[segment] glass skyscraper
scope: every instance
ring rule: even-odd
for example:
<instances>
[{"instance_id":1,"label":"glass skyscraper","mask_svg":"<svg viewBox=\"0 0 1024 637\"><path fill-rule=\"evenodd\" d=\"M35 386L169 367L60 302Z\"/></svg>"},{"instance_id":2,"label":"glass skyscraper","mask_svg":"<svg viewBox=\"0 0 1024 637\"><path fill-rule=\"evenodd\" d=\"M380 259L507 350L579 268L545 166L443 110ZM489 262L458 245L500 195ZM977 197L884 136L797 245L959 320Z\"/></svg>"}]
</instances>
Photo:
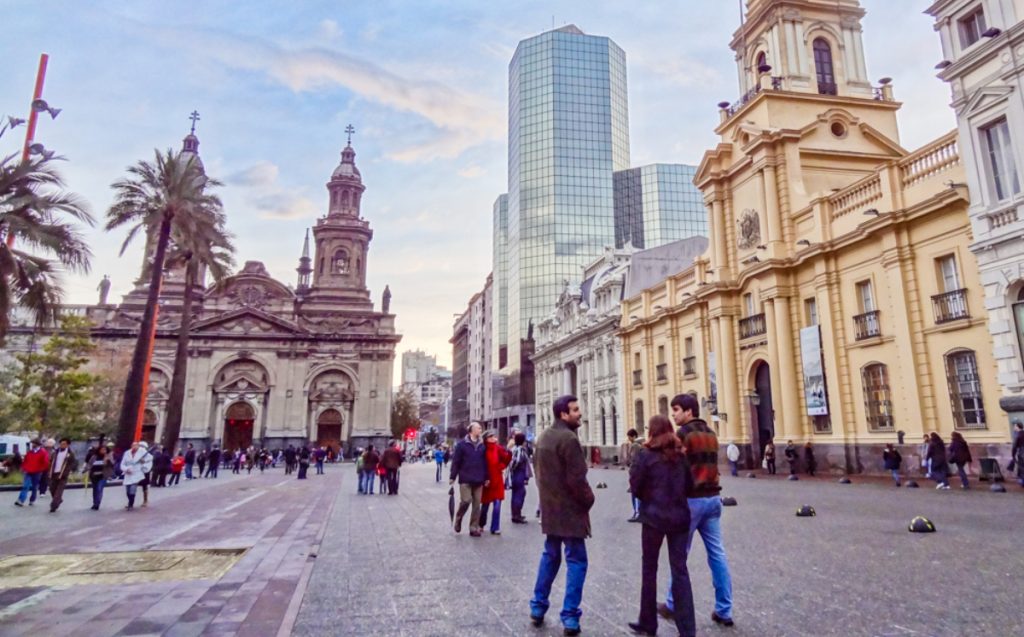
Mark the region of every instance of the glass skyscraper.
<instances>
[{"instance_id":1,"label":"glass skyscraper","mask_svg":"<svg viewBox=\"0 0 1024 637\"><path fill-rule=\"evenodd\" d=\"M677 164L654 164L614 172L615 230L615 246L621 249L627 243L638 249L651 248L689 237L707 235L707 217L702 194L693 183L696 167Z\"/></svg>"},{"instance_id":2,"label":"glass skyscraper","mask_svg":"<svg viewBox=\"0 0 1024 637\"><path fill-rule=\"evenodd\" d=\"M495 201L493 205L493 282L492 357L493 365L499 369L505 366L507 353L508 307L508 194L502 194Z\"/></svg>"},{"instance_id":3,"label":"glass skyscraper","mask_svg":"<svg viewBox=\"0 0 1024 637\"><path fill-rule=\"evenodd\" d=\"M582 267L602 254L604 247L615 243L613 172L629 168L629 140L625 52L607 37L586 35L573 24L521 41L509 65L509 162L507 236L508 289L507 360L510 367L519 367L521 339L528 336L529 327L549 312L564 280L578 280Z\"/></svg>"}]
</instances>

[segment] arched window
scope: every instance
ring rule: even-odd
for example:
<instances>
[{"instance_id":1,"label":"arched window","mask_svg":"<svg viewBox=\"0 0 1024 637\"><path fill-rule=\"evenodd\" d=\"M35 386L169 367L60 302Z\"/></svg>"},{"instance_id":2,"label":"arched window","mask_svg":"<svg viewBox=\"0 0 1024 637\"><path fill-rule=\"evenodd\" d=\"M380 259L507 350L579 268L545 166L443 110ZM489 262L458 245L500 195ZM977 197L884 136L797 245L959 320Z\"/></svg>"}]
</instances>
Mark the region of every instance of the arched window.
<instances>
[{"instance_id":1,"label":"arched window","mask_svg":"<svg viewBox=\"0 0 1024 637\"><path fill-rule=\"evenodd\" d=\"M975 351L963 349L951 352L945 356L947 379L951 398L955 429L986 429L987 425Z\"/></svg>"},{"instance_id":2,"label":"arched window","mask_svg":"<svg viewBox=\"0 0 1024 637\"><path fill-rule=\"evenodd\" d=\"M348 274L350 270L350 258L348 253L345 249L340 249L335 254L332 265L332 271L337 274Z\"/></svg>"},{"instance_id":3,"label":"arched window","mask_svg":"<svg viewBox=\"0 0 1024 637\"><path fill-rule=\"evenodd\" d=\"M343 192L342 202L345 207L346 205L346 207L350 205L350 191L346 189Z\"/></svg>"},{"instance_id":4,"label":"arched window","mask_svg":"<svg viewBox=\"0 0 1024 637\"><path fill-rule=\"evenodd\" d=\"M669 412L669 404L667 396L661 396L658 400L658 410L660 415L668 417Z\"/></svg>"},{"instance_id":5,"label":"arched window","mask_svg":"<svg viewBox=\"0 0 1024 637\"><path fill-rule=\"evenodd\" d=\"M607 444L607 437L606 416L606 412L604 407L602 405L600 418L601 420L601 444L606 447Z\"/></svg>"},{"instance_id":6,"label":"arched window","mask_svg":"<svg viewBox=\"0 0 1024 637\"><path fill-rule=\"evenodd\" d=\"M638 433L642 435L645 431L644 408L643 401L638 399L635 403L635 427Z\"/></svg>"},{"instance_id":7,"label":"arched window","mask_svg":"<svg viewBox=\"0 0 1024 637\"><path fill-rule=\"evenodd\" d=\"M866 417L870 431L894 431L893 413L887 366L880 363L870 363L862 369L862 378Z\"/></svg>"},{"instance_id":8,"label":"arched window","mask_svg":"<svg viewBox=\"0 0 1024 637\"><path fill-rule=\"evenodd\" d=\"M1017 338L1021 356L1024 358L1024 287L1022 287L1017 297L1017 301L1012 307L1015 319L1017 331Z\"/></svg>"},{"instance_id":9,"label":"arched window","mask_svg":"<svg viewBox=\"0 0 1024 637\"><path fill-rule=\"evenodd\" d=\"M618 445L618 441L617 416L617 409L614 403L611 407L611 422L613 445Z\"/></svg>"},{"instance_id":10,"label":"arched window","mask_svg":"<svg viewBox=\"0 0 1024 637\"><path fill-rule=\"evenodd\" d=\"M761 68L767 65L767 60L766 53L763 51L757 54L755 65L755 70L758 75L761 73Z\"/></svg>"},{"instance_id":11,"label":"arched window","mask_svg":"<svg viewBox=\"0 0 1024 637\"><path fill-rule=\"evenodd\" d=\"M819 94L828 95L837 95L837 88L834 71L832 51L828 42L822 38L816 38L813 43L813 53Z\"/></svg>"}]
</instances>

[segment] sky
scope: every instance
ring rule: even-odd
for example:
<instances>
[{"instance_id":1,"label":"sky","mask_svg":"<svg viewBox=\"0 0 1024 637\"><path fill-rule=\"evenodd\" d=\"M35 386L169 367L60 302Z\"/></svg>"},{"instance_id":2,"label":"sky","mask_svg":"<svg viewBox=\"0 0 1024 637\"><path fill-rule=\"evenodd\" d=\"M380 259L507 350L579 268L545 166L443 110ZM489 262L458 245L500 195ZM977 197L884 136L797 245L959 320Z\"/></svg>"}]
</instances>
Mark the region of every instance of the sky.
<instances>
[{"instance_id":1,"label":"sky","mask_svg":"<svg viewBox=\"0 0 1024 637\"><path fill-rule=\"evenodd\" d=\"M207 173L225 183L220 192L238 248L237 261L261 260L275 278L294 285L304 231L327 211L326 183L339 160L348 123L356 128L353 144L366 186L361 212L375 230L368 261L368 282L377 305L385 285L390 285L402 343L398 350L423 349L450 364L452 322L484 283L491 268L492 203L507 188L507 71L517 41L572 22L589 34L610 36L627 54L632 164L695 163L716 143L717 103L738 98L735 64L728 43L739 22L738 0L620 0L483 2L463 0L352 0L156 2L65 2L6 0L0 54L6 69L0 88L0 115L26 116L40 52L50 55L44 98L63 111L55 121L43 115L35 139L67 159L60 167L69 189L85 198L98 223L86 233L94 254L89 275L69 277L65 284L69 303L95 303L99 279L110 274L114 301L129 290L141 264L141 243L118 255L123 233L104 233L101 222L112 200L110 185L139 160L152 160L154 149L180 148L193 109L202 115L196 130ZM942 53L930 18L922 14L929 0L861 0L868 13L863 26L870 77L891 77L901 110L901 143L910 150L955 128L947 87L934 76ZM0 138L1 153L18 152L18 135Z\"/></svg>"}]
</instances>

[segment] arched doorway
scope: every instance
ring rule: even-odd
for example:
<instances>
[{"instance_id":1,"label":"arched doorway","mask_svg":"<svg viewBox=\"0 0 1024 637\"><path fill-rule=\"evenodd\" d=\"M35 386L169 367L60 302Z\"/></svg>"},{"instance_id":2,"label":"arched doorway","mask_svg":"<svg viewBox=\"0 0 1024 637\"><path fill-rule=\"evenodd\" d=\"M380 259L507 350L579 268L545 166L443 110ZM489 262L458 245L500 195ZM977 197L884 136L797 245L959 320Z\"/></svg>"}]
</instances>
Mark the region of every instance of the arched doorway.
<instances>
[{"instance_id":1,"label":"arched doorway","mask_svg":"<svg viewBox=\"0 0 1024 637\"><path fill-rule=\"evenodd\" d=\"M774 416L770 371L768 363L760 361L754 371L754 394L751 399L751 419L752 439L755 443L759 452L759 457L763 457L763 451L769 440L773 439L775 435Z\"/></svg>"},{"instance_id":2,"label":"arched doorway","mask_svg":"<svg viewBox=\"0 0 1024 637\"><path fill-rule=\"evenodd\" d=\"M141 436L141 440L146 442L151 445L155 443L156 437L156 433L158 421L156 413L150 409L145 409L143 416L143 420Z\"/></svg>"},{"instance_id":3,"label":"arched doorway","mask_svg":"<svg viewBox=\"0 0 1024 637\"><path fill-rule=\"evenodd\" d=\"M236 402L229 406L225 414L224 432L223 441L225 450L243 449L247 448L252 444L255 413L251 405L244 402Z\"/></svg>"},{"instance_id":4,"label":"arched doorway","mask_svg":"<svg viewBox=\"0 0 1024 637\"><path fill-rule=\"evenodd\" d=\"M336 451L340 448L341 432L343 421L342 415L337 409L326 409L318 416L317 423L317 444L320 448L326 446Z\"/></svg>"}]
</instances>

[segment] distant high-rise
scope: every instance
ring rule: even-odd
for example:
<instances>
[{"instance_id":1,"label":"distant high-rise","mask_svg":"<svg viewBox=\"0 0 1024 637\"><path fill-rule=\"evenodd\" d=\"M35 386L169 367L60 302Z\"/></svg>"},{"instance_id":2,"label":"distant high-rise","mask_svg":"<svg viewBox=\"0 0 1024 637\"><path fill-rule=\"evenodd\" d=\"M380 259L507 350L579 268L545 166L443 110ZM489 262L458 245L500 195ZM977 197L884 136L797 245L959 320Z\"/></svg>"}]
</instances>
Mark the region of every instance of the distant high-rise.
<instances>
[{"instance_id":1,"label":"distant high-rise","mask_svg":"<svg viewBox=\"0 0 1024 637\"><path fill-rule=\"evenodd\" d=\"M492 348L491 358L494 368L504 368L507 354L508 307L508 194L502 194L495 201L493 207L493 314L492 325L493 333L491 338Z\"/></svg>"},{"instance_id":2,"label":"distant high-rise","mask_svg":"<svg viewBox=\"0 0 1024 637\"><path fill-rule=\"evenodd\" d=\"M521 41L509 65L509 165L507 221L507 328L494 328L505 333L505 343L496 342L494 348L507 346L506 367L519 368L522 339L527 338L530 326L547 313L564 279L579 279L581 268L602 254L605 247L615 243L613 172L629 168L629 140L625 52L607 37L586 35L573 24Z\"/></svg>"},{"instance_id":3,"label":"distant high-rise","mask_svg":"<svg viewBox=\"0 0 1024 637\"><path fill-rule=\"evenodd\" d=\"M677 164L653 164L614 172L615 230L615 246L620 249L628 243L638 249L648 249L690 237L707 235L707 219L702 195L693 183L696 167Z\"/></svg>"}]
</instances>

